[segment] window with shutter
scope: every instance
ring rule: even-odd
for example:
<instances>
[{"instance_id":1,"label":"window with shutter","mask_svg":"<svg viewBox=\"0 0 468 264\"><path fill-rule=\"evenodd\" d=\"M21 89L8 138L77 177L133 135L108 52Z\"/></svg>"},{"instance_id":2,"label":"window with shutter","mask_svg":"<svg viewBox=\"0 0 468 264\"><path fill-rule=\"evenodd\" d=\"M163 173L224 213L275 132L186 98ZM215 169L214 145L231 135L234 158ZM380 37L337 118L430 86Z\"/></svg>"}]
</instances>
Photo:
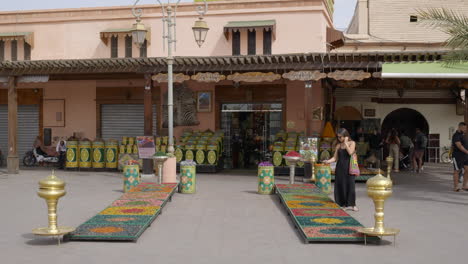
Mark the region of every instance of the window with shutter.
<instances>
[{"instance_id":1,"label":"window with shutter","mask_svg":"<svg viewBox=\"0 0 468 264\"><path fill-rule=\"evenodd\" d=\"M111 39L111 58L117 58L118 56L118 37L114 36L112 36Z\"/></svg>"},{"instance_id":2,"label":"window with shutter","mask_svg":"<svg viewBox=\"0 0 468 264\"><path fill-rule=\"evenodd\" d=\"M24 60L31 60L31 48L30 44L29 44L25 42L24 43Z\"/></svg>"},{"instance_id":3,"label":"window with shutter","mask_svg":"<svg viewBox=\"0 0 468 264\"><path fill-rule=\"evenodd\" d=\"M12 40L11 43L11 60L13 61L17 61L18 58L17 57L18 52L17 51L17 40Z\"/></svg>"},{"instance_id":4,"label":"window with shutter","mask_svg":"<svg viewBox=\"0 0 468 264\"><path fill-rule=\"evenodd\" d=\"M132 57L132 36L126 36L125 39L125 57L128 58Z\"/></svg>"},{"instance_id":5,"label":"window with shutter","mask_svg":"<svg viewBox=\"0 0 468 264\"><path fill-rule=\"evenodd\" d=\"M145 40L143 44L140 48L140 57L147 57L147 40Z\"/></svg>"},{"instance_id":6,"label":"window with shutter","mask_svg":"<svg viewBox=\"0 0 468 264\"><path fill-rule=\"evenodd\" d=\"M232 34L232 55L240 55L241 45L241 38L240 31L233 31Z\"/></svg>"},{"instance_id":7,"label":"window with shutter","mask_svg":"<svg viewBox=\"0 0 468 264\"><path fill-rule=\"evenodd\" d=\"M255 55L256 53L256 31L257 30L253 29L250 31L249 29L248 34L248 55Z\"/></svg>"},{"instance_id":8,"label":"window with shutter","mask_svg":"<svg viewBox=\"0 0 468 264\"><path fill-rule=\"evenodd\" d=\"M264 29L263 34L263 54L266 55L271 55L272 53L272 32L273 31Z\"/></svg>"}]
</instances>

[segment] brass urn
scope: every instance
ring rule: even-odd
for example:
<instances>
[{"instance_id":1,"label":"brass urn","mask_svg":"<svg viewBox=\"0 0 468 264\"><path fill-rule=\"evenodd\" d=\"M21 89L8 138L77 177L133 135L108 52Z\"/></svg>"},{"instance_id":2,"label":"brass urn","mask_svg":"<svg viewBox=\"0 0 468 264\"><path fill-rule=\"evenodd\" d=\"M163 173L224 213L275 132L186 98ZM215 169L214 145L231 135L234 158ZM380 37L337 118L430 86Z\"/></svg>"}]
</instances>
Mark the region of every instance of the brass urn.
<instances>
[{"instance_id":1,"label":"brass urn","mask_svg":"<svg viewBox=\"0 0 468 264\"><path fill-rule=\"evenodd\" d=\"M58 199L66 194L65 187L65 182L55 176L53 171L52 174L43 180L39 181L39 187L38 196L46 200L47 205L48 209L48 227L38 228L32 230L35 235L46 236L60 236L74 231L76 228L68 227L57 227L57 209Z\"/></svg>"},{"instance_id":2,"label":"brass urn","mask_svg":"<svg viewBox=\"0 0 468 264\"><path fill-rule=\"evenodd\" d=\"M399 229L389 228L384 227L384 203L386 199L392 195L392 189L393 183L389 178L382 175L379 170L378 174L367 181L367 193L369 197L373 200L375 207L375 211L374 215L375 221L374 227L370 228L362 228L357 231L370 236L395 236L399 233Z\"/></svg>"}]
</instances>

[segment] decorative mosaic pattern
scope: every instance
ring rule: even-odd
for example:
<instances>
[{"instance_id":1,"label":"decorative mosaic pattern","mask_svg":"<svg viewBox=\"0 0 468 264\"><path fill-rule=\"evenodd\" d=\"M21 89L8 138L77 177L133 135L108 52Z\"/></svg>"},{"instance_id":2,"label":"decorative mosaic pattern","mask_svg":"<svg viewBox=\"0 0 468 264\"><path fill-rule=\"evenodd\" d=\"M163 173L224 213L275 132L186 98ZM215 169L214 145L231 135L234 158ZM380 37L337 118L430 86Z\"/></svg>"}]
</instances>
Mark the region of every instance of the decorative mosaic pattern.
<instances>
[{"instance_id":1,"label":"decorative mosaic pattern","mask_svg":"<svg viewBox=\"0 0 468 264\"><path fill-rule=\"evenodd\" d=\"M160 207L150 206L134 206L130 207L109 207L104 210L99 214L101 215L153 215L155 214L159 211Z\"/></svg>"},{"instance_id":2,"label":"decorative mosaic pattern","mask_svg":"<svg viewBox=\"0 0 468 264\"><path fill-rule=\"evenodd\" d=\"M159 207L163 205L163 200L157 199L149 199L129 200L123 200L119 199L119 200L114 201L111 206L111 207L128 206L154 206Z\"/></svg>"},{"instance_id":3,"label":"decorative mosaic pattern","mask_svg":"<svg viewBox=\"0 0 468 264\"><path fill-rule=\"evenodd\" d=\"M70 240L123 240L134 241L139 237L159 214L169 198L170 198L177 188L177 184L165 184L143 183L131 189L131 192L125 194L97 215L93 217L77 228L73 233L68 236ZM135 190L141 190L141 192L135 192Z\"/></svg>"},{"instance_id":4,"label":"decorative mosaic pattern","mask_svg":"<svg viewBox=\"0 0 468 264\"><path fill-rule=\"evenodd\" d=\"M276 184L278 194L283 203L290 214L295 224L306 242L354 241L363 242L364 238L362 234L355 231L363 226L359 222L344 211L325 194L320 191L315 185L309 184L296 184L292 185L282 184Z\"/></svg>"}]
</instances>

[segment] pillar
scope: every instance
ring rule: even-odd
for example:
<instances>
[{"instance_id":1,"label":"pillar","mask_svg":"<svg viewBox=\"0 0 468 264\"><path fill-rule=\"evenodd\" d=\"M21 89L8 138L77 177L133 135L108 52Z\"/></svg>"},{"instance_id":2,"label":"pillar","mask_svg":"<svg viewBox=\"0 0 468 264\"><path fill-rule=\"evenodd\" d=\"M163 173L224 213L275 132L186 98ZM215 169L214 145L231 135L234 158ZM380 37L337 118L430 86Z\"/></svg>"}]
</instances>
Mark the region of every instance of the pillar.
<instances>
[{"instance_id":1,"label":"pillar","mask_svg":"<svg viewBox=\"0 0 468 264\"><path fill-rule=\"evenodd\" d=\"M16 77L10 77L8 83L8 146L7 169L9 174L19 174L19 159L17 151L17 130L18 124L17 119L18 99L17 101Z\"/></svg>"},{"instance_id":2,"label":"pillar","mask_svg":"<svg viewBox=\"0 0 468 264\"><path fill-rule=\"evenodd\" d=\"M153 105L152 98L152 82L150 73L145 75L144 99L144 136L153 136L153 110L152 103ZM143 174L153 174L153 159L143 159Z\"/></svg>"},{"instance_id":3,"label":"pillar","mask_svg":"<svg viewBox=\"0 0 468 264\"><path fill-rule=\"evenodd\" d=\"M315 134L319 134L320 135L323 129L324 122L325 100L324 96L325 96L321 81L313 81L311 87L309 88L306 87L305 101L306 115L306 135L311 136Z\"/></svg>"}]
</instances>

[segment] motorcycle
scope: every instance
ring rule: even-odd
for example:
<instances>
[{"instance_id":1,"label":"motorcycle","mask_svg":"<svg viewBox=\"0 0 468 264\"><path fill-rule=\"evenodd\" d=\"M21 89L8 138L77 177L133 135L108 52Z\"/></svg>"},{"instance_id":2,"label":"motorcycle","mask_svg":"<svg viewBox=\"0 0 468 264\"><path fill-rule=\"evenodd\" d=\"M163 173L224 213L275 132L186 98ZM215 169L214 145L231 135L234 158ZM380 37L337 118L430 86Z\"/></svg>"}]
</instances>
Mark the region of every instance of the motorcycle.
<instances>
[{"instance_id":1,"label":"motorcycle","mask_svg":"<svg viewBox=\"0 0 468 264\"><path fill-rule=\"evenodd\" d=\"M59 157L57 156L40 155L38 154L36 148L32 150L27 152L23 158L23 162L24 166L30 167L34 166L38 163L40 164L42 163L51 164L55 166L59 166Z\"/></svg>"}]
</instances>

